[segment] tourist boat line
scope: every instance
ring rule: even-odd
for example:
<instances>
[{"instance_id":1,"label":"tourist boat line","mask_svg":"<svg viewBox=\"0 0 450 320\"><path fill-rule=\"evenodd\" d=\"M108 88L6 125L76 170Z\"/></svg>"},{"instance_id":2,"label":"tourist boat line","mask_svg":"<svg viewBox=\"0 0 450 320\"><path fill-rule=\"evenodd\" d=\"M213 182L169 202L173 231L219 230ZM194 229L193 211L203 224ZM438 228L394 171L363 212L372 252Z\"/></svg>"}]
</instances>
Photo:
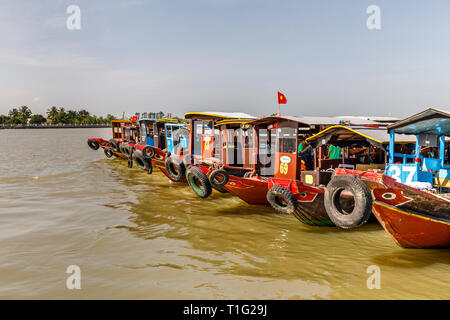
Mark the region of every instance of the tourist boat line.
<instances>
[{"instance_id":1,"label":"tourist boat line","mask_svg":"<svg viewBox=\"0 0 450 320\"><path fill-rule=\"evenodd\" d=\"M258 119L250 115L239 113L205 112L190 112L184 116L190 122L188 127L182 120L144 118L134 121L119 119L113 127L113 139L108 141L97 138L87 140L91 148L95 142L107 152L112 151L112 155L133 162L150 173L153 166L157 167L172 181L187 182L195 193L202 198L208 197L213 189L230 192L249 204L270 205L279 213L292 214L303 223L313 226L337 226L343 228L354 228L366 223L373 214L385 229L402 247L450 247L450 199L449 195L450 179L448 159L449 152L448 141L450 112L430 109L418 115L396 122L385 118L375 119L356 117L292 117L275 115ZM439 149L431 158L421 155L422 146ZM425 182L430 190L420 190ZM404 135L396 138L395 133Z\"/></svg>"}]
</instances>

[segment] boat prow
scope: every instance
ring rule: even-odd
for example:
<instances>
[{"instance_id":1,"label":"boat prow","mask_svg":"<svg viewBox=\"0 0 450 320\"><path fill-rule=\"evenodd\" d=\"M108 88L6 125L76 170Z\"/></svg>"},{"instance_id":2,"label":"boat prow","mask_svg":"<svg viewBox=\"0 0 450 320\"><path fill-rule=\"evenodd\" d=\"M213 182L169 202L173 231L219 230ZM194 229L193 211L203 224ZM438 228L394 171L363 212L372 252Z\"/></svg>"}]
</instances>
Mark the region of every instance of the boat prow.
<instances>
[{"instance_id":1,"label":"boat prow","mask_svg":"<svg viewBox=\"0 0 450 320\"><path fill-rule=\"evenodd\" d=\"M379 173L372 173L343 169L336 169L336 176L348 175L352 175L357 177L366 184L372 195L373 199L373 204L372 211L382 226L395 240L400 246L408 248L446 248L450 247L450 199L444 196L427 191L420 190L396 181L392 177Z\"/></svg>"},{"instance_id":2,"label":"boat prow","mask_svg":"<svg viewBox=\"0 0 450 320\"><path fill-rule=\"evenodd\" d=\"M376 200L373 204L373 212L376 217L385 230L389 233L400 246L407 248L445 248L450 247L450 220L441 218L438 218L405 210Z\"/></svg>"}]
</instances>

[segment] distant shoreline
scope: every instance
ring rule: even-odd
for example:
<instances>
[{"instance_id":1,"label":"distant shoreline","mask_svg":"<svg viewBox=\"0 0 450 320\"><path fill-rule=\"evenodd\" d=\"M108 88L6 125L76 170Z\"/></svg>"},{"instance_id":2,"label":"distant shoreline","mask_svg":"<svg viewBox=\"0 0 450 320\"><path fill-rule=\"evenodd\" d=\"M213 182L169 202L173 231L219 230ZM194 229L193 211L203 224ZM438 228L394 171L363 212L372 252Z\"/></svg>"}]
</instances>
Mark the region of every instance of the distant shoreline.
<instances>
[{"instance_id":1,"label":"distant shoreline","mask_svg":"<svg viewBox=\"0 0 450 320\"><path fill-rule=\"evenodd\" d=\"M51 125L4 125L0 124L0 129L60 129L81 128L109 128L112 126L109 124L73 124Z\"/></svg>"}]
</instances>

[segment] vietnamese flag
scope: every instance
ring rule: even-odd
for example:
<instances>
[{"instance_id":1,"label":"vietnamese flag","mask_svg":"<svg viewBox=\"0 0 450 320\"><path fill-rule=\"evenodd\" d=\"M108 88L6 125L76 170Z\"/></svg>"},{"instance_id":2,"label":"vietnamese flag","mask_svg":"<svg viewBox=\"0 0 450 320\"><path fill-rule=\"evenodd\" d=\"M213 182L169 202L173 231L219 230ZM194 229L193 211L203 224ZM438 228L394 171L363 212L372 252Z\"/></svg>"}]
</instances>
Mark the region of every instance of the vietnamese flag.
<instances>
[{"instance_id":1,"label":"vietnamese flag","mask_svg":"<svg viewBox=\"0 0 450 320\"><path fill-rule=\"evenodd\" d=\"M285 104L287 103L287 99L286 99L285 95L278 91L278 104Z\"/></svg>"}]
</instances>

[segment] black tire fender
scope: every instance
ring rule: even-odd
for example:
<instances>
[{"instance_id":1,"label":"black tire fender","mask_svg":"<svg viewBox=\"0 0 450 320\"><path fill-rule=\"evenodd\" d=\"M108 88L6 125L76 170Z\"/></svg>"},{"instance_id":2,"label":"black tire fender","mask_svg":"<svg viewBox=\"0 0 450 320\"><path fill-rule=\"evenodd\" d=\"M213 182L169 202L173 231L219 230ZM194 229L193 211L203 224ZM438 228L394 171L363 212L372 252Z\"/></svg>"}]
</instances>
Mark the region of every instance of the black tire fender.
<instances>
[{"instance_id":1,"label":"black tire fender","mask_svg":"<svg viewBox=\"0 0 450 320\"><path fill-rule=\"evenodd\" d=\"M110 149L105 148L104 151L105 156L108 158L114 157L113 156L114 154L112 150Z\"/></svg>"},{"instance_id":2,"label":"black tire fender","mask_svg":"<svg viewBox=\"0 0 450 320\"><path fill-rule=\"evenodd\" d=\"M128 144L121 144L122 153L129 157L132 155L132 150L133 148Z\"/></svg>"},{"instance_id":3,"label":"black tire fender","mask_svg":"<svg viewBox=\"0 0 450 320\"><path fill-rule=\"evenodd\" d=\"M144 170L148 170L149 164L148 166L149 161L145 159L141 151L139 150L135 150L132 154L133 159L135 164L140 168Z\"/></svg>"},{"instance_id":4,"label":"black tire fender","mask_svg":"<svg viewBox=\"0 0 450 320\"><path fill-rule=\"evenodd\" d=\"M100 146L98 141L97 141L93 139L88 139L87 143L90 148L95 151L96 150L98 150Z\"/></svg>"},{"instance_id":5,"label":"black tire fender","mask_svg":"<svg viewBox=\"0 0 450 320\"><path fill-rule=\"evenodd\" d=\"M145 146L141 151L144 158L149 159L153 158L154 157L156 153L153 147L149 146Z\"/></svg>"},{"instance_id":6,"label":"black tire fender","mask_svg":"<svg viewBox=\"0 0 450 320\"><path fill-rule=\"evenodd\" d=\"M358 227L368 221L372 212L372 204L373 200L370 191L363 181L352 175L347 175L345 176L336 176L330 181L325 190L324 202L325 208L329 217L336 226L347 229ZM345 189L353 195L354 205L352 212L346 212L342 207L340 203L340 195Z\"/></svg>"},{"instance_id":7,"label":"black tire fender","mask_svg":"<svg viewBox=\"0 0 450 320\"><path fill-rule=\"evenodd\" d=\"M109 145L114 152L120 152L119 144L116 140L112 139L109 140Z\"/></svg>"},{"instance_id":8,"label":"black tire fender","mask_svg":"<svg viewBox=\"0 0 450 320\"><path fill-rule=\"evenodd\" d=\"M175 182L181 182L186 176L186 170L184 164L177 158L172 157L168 157L165 161L165 167L168 174L171 180Z\"/></svg>"},{"instance_id":9,"label":"black tire fender","mask_svg":"<svg viewBox=\"0 0 450 320\"><path fill-rule=\"evenodd\" d=\"M149 161L148 162L148 167L147 172L148 174L152 174L153 170L153 168L151 160Z\"/></svg>"},{"instance_id":10,"label":"black tire fender","mask_svg":"<svg viewBox=\"0 0 450 320\"><path fill-rule=\"evenodd\" d=\"M187 172L187 179L190 186L194 193L201 198L207 198L212 192L212 186L206 174L199 168L193 165Z\"/></svg>"},{"instance_id":11,"label":"black tire fender","mask_svg":"<svg viewBox=\"0 0 450 320\"><path fill-rule=\"evenodd\" d=\"M270 189L267 193L266 197L271 206L278 212L282 214L288 215L294 213L298 206L297 198L295 196L290 190L283 186L279 185L276 185Z\"/></svg>"},{"instance_id":12,"label":"black tire fender","mask_svg":"<svg viewBox=\"0 0 450 320\"><path fill-rule=\"evenodd\" d=\"M132 168L133 166L133 153L134 149L130 146L129 145L125 145L124 150L125 150L129 153L127 154L128 158L128 168Z\"/></svg>"},{"instance_id":13,"label":"black tire fender","mask_svg":"<svg viewBox=\"0 0 450 320\"><path fill-rule=\"evenodd\" d=\"M125 148L125 146L123 142L121 142L120 144L119 142L118 149L119 147L119 152L122 152L120 153L125 154L124 146Z\"/></svg>"},{"instance_id":14,"label":"black tire fender","mask_svg":"<svg viewBox=\"0 0 450 320\"><path fill-rule=\"evenodd\" d=\"M217 169L212 172L209 177L209 180L212 186L216 188L221 188L225 186L228 183L229 179L229 175L227 171L223 169ZM221 181L216 179L219 178L222 177Z\"/></svg>"}]
</instances>

